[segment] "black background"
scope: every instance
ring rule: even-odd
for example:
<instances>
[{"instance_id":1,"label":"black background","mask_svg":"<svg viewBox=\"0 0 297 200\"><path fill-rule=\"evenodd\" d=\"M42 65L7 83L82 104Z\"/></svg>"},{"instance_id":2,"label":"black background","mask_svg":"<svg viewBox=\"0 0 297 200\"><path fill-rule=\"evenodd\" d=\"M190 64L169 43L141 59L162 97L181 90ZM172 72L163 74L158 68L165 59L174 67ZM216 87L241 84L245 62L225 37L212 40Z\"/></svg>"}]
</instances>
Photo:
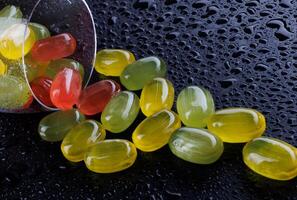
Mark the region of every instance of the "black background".
<instances>
[{"instance_id":1,"label":"black background","mask_svg":"<svg viewBox=\"0 0 297 200\"><path fill-rule=\"evenodd\" d=\"M89 0L88 2L94 14L98 33L98 48L122 48L130 50L139 58L152 55L162 56L169 66L169 79L175 84L177 94L184 86L197 84L208 88L213 94L217 108L234 106L251 107L259 110L266 115L268 124L266 135L278 138L297 146L296 118L297 46L296 33L297 26L296 1L285 0L279 1L256 0L252 1L236 0L213 1L149 0ZM40 120L46 113L40 114L0 114L0 181L1 199L91 199L95 198L114 199L297 199L297 179L285 182L272 181L259 176L250 171L244 164L241 157L242 144L225 145L225 151L221 159L214 164L206 166L189 164L173 156L167 147L152 153L139 153L136 163L129 169L119 173L102 175L93 173L87 170L83 163L73 164L64 159L60 151L59 144L53 144L42 141L37 132L37 127ZM108 134L108 138L130 138L133 128L143 117L139 117L131 129L119 135ZM93 118L99 119L99 115Z\"/></svg>"}]
</instances>

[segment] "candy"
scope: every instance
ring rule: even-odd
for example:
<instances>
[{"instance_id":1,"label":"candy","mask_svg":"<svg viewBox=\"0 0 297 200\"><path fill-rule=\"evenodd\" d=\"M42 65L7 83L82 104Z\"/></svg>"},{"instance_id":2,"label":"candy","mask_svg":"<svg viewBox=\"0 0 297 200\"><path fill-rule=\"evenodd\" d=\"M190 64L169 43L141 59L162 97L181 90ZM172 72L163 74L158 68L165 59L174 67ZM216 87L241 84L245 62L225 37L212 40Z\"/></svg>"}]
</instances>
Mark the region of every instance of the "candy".
<instances>
[{"instance_id":1,"label":"candy","mask_svg":"<svg viewBox=\"0 0 297 200\"><path fill-rule=\"evenodd\" d=\"M207 126L210 131L215 134L219 136L224 142L233 143L242 143L247 142L255 138L260 136L264 133L266 126L265 117L261 113L257 111L252 109L242 108L230 108L224 109L218 111L213 115L209 119Z\"/></svg>"},{"instance_id":2,"label":"candy","mask_svg":"<svg viewBox=\"0 0 297 200\"><path fill-rule=\"evenodd\" d=\"M96 71L107 76L120 76L123 71L127 65L132 63L136 60L135 59L134 55L130 52L126 50L116 49L106 49L102 50L97 53L95 67Z\"/></svg>"},{"instance_id":3,"label":"candy","mask_svg":"<svg viewBox=\"0 0 297 200\"><path fill-rule=\"evenodd\" d=\"M98 113L101 113L108 103L113 96L119 93L121 89L119 84L112 80L103 80L89 86L85 89L82 92L80 96L78 101L77 106L80 111L86 115L94 115Z\"/></svg>"},{"instance_id":4,"label":"candy","mask_svg":"<svg viewBox=\"0 0 297 200\"><path fill-rule=\"evenodd\" d=\"M75 52L77 44L75 39L71 34L67 33L62 33L64 34L61 34L44 39L37 41L34 45L31 51L31 54L34 60L41 62L45 62L53 60L55 60L67 57L71 55Z\"/></svg>"},{"instance_id":5,"label":"candy","mask_svg":"<svg viewBox=\"0 0 297 200\"><path fill-rule=\"evenodd\" d=\"M17 77L9 75L2 75L4 76L0 76L0 107L3 109L18 109L24 106L28 101L31 95L30 94L30 90L26 83L24 79Z\"/></svg>"},{"instance_id":6,"label":"candy","mask_svg":"<svg viewBox=\"0 0 297 200\"><path fill-rule=\"evenodd\" d=\"M137 116L139 112L139 99L137 95L132 92L127 91L123 91L118 94L119 95L114 96L106 106L102 113L101 117L101 121L104 127L108 130L113 133L117 133L122 132L125 130L133 123Z\"/></svg>"},{"instance_id":7,"label":"candy","mask_svg":"<svg viewBox=\"0 0 297 200\"><path fill-rule=\"evenodd\" d=\"M172 107L174 102L174 88L171 82L170 81L163 78L155 78L154 80L146 85L145 86L142 91L140 99L140 105L141 109L144 114L144 115L149 116L164 109L171 110Z\"/></svg>"},{"instance_id":8,"label":"candy","mask_svg":"<svg viewBox=\"0 0 297 200\"><path fill-rule=\"evenodd\" d=\"M169 146L173 154L182 159L193 163L200 164L210 164L218 160L222 154L224 149L223 143L221 139L215 135L204 129L190 128L184 127L175 131L172 135L169 142Z\"/></svg>"},{"instance_id":9,"label":"candy","mask_svg":"<svg viewBox=\"0 0 297 200\"><path fill-rule=\"evenodd\" d=\"M51 36L50 32L49 31L44 25L36 23L29 23L29 27L34 31L36 38L36 40L39 40L47 38Z\"/></svg>"},{"instance_id":10,"label":"candy","mask_svg":"<svg viewBox=\"0 0 297 200\"><path fill-rule=\"evenodd\" d=\"M39 124L38 131L40 135L43 140L53 142L62 141L67 133L76 125L81 122L85 120L85 116L77 110L73 109L72 110L55 112L48 115L41 120Z\"/></svg>"},{"instance_id":11,"label":"candy","mask_svg":"<svg viewBox=\"0 0 297 200\"><path fill-rule=\"evenodd\" d=\"M33 92L36 97L40 102L49 107L53 107L53 103L51 102L50 95L50 89L52 84L52 80L46 77L38 77L38 78L31 82L30 85Z\"/></svg>"},{"instance_id":12,"label":"candy","mask_svg":"<svg viewBox=\"0 0 297 200\"><path fill-rule=\"evenodd\" d=\"M206 126L207 120L211 114L213 114L215 110L215 107L213 99L211 93L207 90L201 87L195 86L188 86L179 93L177 100L177 109L179 116L181 120L186 126L198 128L203 128Z\"/></svg>"},{"instance_id":13,"label":"candy","mask_svg":"<svg viewBox=\"0 0 297 200\"><path fill-rule=\"evenodd\" d=\"M53 104L58 108L64 110L71 109L77 102L80 95L82 84L82 80L80 74L75 70L67 68L65 68L65 69L58 73L54 80L53 79L52 85L50 91L50 98Z\"/></svg>"},{"instance_id":14,"label":"candy","mask_svg":"<svg viewBox=\"0 0 297 200\"><path fill-rule=\"evenodd\" d=\"M89 147L84 157L84 161L88 169L94 172L99 173L112 173L124 170L128 168L133 165L137 157L137 151L133 143L126 140L118 139L114 139L110 140L105 140L98 143Z\"/></svg>"},{"instance_id":15,"label":"candy","mask_svg":"<svg viewBox=\"0 0 297 200\"><path fill-rule=\"evenodd\" d=\"M84 77L84 67L78 62L72 59L58 59L60 60L51 61L46 70L45 75L46 76L53 79L57 74L65 68L67 67L68 68L73 69L79 72L82 78Z\"/></svg>"},{"instance_id":16,"label":"candy","mask_svg":"<svg viewBox=\"0 0 297 200\"><path fill-rule=\"evenodd\" d=\"M24 47L24 55L26 55L31 49L35 42L36 41L34 32L29 28L27 29L25 24L14 24L4 31L0 37L0 52L5 58L10 59L17 60L21 58L22 58L23 52L23 45ZM26 35L24 38L25 30L26 31Z\"/></svg>"},{"instance_id":17,"label":"candy","mask_svg":"<svg viewBox=\"0 0 297 200\"><path fill-rule=\"evenodd\" d=\"M22 12L21 12L20 8L12 5L7 5L7 6L3 8L0 12L0 18L22 18L23 16Z\"/></svg>"},{"instance_id":18,"label":"candy","mask_svg":"<svg viewBox=\"0 0 297 200\"><path fill-rule=\"evenodd\" d=\"M260 137L252 140L244 146L243 151L243 159L245 164L251 169L257 173L269 178L277 180L288 180L292 179L297 176L297 149L293 146L283 141L277 139L266 137Z\"/></svg>"},{"instance_id":19,"label":"candy","mask_svg":"<svg viewBox=\"0 0 297 200\"><path fill-rule=\"evenodd\" d=\"M155 57L151 56L153 57L149 57L141 59L127 66L122 73L120 77L121 82L127 89L132 90L138 90L142 89L145 85L157 77L165 77L167 72L166 64L165 63L162 59Z\"/></svg>"},{"instance_id":20,"label":"candy","mask_svg":"<svg viewBox=\"0 0 297 200\"><path fill-rule=\"evenodd\" d=\"M132 140L136 147L142 151L147 152L151 152L157 150L161 148L167 144L173 132L177 129L181 127L181 122L176 113L167 110L163 110L147 118L139 124L135 130L132 135Z\"/></svg>"},{"instance_id":21,"label":"candy","mask_svg":"<svg viewBox=\"0 0 297 200\"><path fill-rule=\"evenodd\" d=\"M104 129L100 123L94 120L86 120L73 127L70 131L65 137L61 145L61 150L65 158L73 162L78 162L84 160L84 155L89 146L90 146L96 143L105 139L106 133Z\"/></svg>"},{"instance_id":22,"label":"candy","mask_svg":"<svg viewBox=\"0 0 297 200\"><path fill-rule=\"evenodd\" d=\"M0 58L0 75L3 75L7 73L7 66Z\"/></svg>"}]
</instances>

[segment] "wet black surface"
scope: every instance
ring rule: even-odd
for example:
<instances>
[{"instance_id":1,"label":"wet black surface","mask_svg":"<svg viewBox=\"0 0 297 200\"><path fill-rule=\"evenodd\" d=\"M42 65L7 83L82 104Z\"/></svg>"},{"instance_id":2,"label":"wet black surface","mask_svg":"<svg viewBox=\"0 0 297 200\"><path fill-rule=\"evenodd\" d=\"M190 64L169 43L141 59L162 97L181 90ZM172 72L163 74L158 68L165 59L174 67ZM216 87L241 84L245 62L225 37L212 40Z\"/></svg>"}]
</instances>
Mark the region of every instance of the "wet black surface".
<instances>
[{"instance_id":1,"label":"wet black surface","mask_svg":"<svg viewBox=\"0 0 297 200\"><path fill-rule=\"evenodd\" d=\"M296 2L292 0L272 1L263 0L259 1L229 0L222 1L140 0L128 1L124 0L94 1L88 0L94 12L98 35L98 48L122 48L131 50L139 58L151 55L158 55L168 62L170 79L174 82L178 93L184 86L195 84L202 85L210 89L214 96L217 108L239 106L256 108L266 114L268 125L267 135L282 139L297 146L296 118L297 110L296 102L297 80L297 48L296 29L297 25ZM153 153L140 153L134 167L120 173L105 175L95 174L87 170L82 163L72 164L65 160L60 152L59 144L52 144L41 141L36 131L39 120L44 114L21 115L9 114L0 114L0 177L1 199L91 199L95 198L116 199L297 199L297 181L280 182L270 181L252 173L243 163L241 157L242 145L226 145L222 158L214 164L207 166L189 164L173 156L167 147ZM123 134L115 135L109 134L108 137L130 138L133 127Z\"/></svg>"}]
</instances>

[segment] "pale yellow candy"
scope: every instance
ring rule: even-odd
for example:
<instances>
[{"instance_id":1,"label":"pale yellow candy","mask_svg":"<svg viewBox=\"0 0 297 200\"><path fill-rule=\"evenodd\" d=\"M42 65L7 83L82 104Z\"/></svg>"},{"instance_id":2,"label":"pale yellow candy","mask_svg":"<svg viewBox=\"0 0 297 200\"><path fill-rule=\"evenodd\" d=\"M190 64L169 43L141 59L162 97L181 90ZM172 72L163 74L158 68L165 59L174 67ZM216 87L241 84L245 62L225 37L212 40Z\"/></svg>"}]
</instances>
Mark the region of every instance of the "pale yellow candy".
<instances>
[{"instance_id":1,"label":"pale yellow candy","mask_svg":"<svg viewBox=\"0 0 297 200\"><path fill-rule=\"evenodd\" d=\"M7 72L7 66L0 58L0 75L5 75Z\"/></svg>"}]
</instances>

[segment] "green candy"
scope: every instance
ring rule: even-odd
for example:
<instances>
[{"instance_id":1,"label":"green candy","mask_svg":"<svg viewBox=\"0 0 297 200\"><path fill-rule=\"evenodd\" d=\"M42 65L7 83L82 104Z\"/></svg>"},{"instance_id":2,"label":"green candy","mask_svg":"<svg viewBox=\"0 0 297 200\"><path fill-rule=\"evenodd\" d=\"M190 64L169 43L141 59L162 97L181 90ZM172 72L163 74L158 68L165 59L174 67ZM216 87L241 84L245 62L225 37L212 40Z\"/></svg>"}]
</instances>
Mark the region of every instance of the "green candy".
<instances>
[{"instance_id":1,"label":"green candy","mask_svg":"<svg viewBox=\"0 0 297 200\"><path fill-rule=\"evenodd\" d=\"M76 61L71 59L57 59L59 60L52 61L48 66L45 73L45 76L50 78L53 79L56 75L59 72L66 67L69 68L76 70L80 73L81 77L84 78L84 69L83 65Z\"/></svg>"},{"instance_id":2,"label":"green candy","mask_svg":"<svg viewBox=\"0 0 297 200\"><path fill-rule=\"evenodd\" d=\"M160 77L165 77L167 73L167 68L165 62L161 59L157 57L149 57L141 59L133 63L128 65L124 70L121 75L120 78L121 83L129 90L139 90L143 88L144 86L155 78Z\"/></svg>"},{"instance_id":3,"label":"green candy","mask_svg":"<svg viewBox=\"0 0 297 200\"><path fill-rule=\"evenodd\" d=\"M48 29L43 25L36 23L29 23L29 27L34 31L36 39L39 40L44 39L51 36L51 35Z\"/></svg>"},{"instance_id":4,"label":"green candy","mask_svg":"<svg viewBox=\"0 0 297 200\"><path fill-rule=\"evenodd\" d=\"M4 76L0 76L0 108L5 109L18 109L24 106L28 101L31 96L30 90L25 80L21 78L9 75L2 75Z\"/></svg>"},{"instance_id":5,"label":"green candy","mask_svg":"<svg viewBox=\"0 0 297 200\"><path fill-rule=\"evenodd\" d=\"M223 143L220 138L204 129L190 128L184 127L175 131L171 137L169 144L170 149L174 155L184 160L192 163L201 164L210 164L218 160L222 154L224 149Z\"/></svg>"},{"instance_id":6,"label":"green candy","mask_svg":"<svg viewBox=\"0 0 297 200\"><path fill-rule=\"evenodd\" d=\"M139 99L137 95L132 92L126 91L121 92L112 98L103 111L101 117L101 121L105 129L109 130L110 132L117 133L122 132L125 130L133 123L137 116L139 112L140 107L139 104Z\"/></svg>"},{"instance_id":7,"label":"green candy","mask_svg":"<svg viewBox=\"0 0 297 200\"><path fill-rule=\"evenodd\" d=\"M213 99L211 93L207 90L201 87L195 86L188 86L188 87L182 90L177 99L177 110L180 118L185 125L191 127L199 128L203 128L206 126L208 118L214 113L215 109L215 107Z\"/></svg>"},{"instance_id":8,"label":"green candy","mask_svg":"<svg viewBox=\"0 0 297 200\"><path fill-rule=\"evenodd\" d=\"M22 12L21 12L20 8L12 5L8 5L1 10L0 11L0 18L22 18L23 16Z\"/></svg>"},{"instance_id":9,"label":"green candy","mask_svg":"<svg viewBox=\"0 0 297 200\"><path fill-rule=\"evenodd\" d=\"M55 112L48 115L41 120L39 124L38 131L42 139L46 141L55 142L63 140L67 133L76 125L81 122L85 120L85 116L77 110L73 109L72 110Z\"/></svg>"}]
</instances>

